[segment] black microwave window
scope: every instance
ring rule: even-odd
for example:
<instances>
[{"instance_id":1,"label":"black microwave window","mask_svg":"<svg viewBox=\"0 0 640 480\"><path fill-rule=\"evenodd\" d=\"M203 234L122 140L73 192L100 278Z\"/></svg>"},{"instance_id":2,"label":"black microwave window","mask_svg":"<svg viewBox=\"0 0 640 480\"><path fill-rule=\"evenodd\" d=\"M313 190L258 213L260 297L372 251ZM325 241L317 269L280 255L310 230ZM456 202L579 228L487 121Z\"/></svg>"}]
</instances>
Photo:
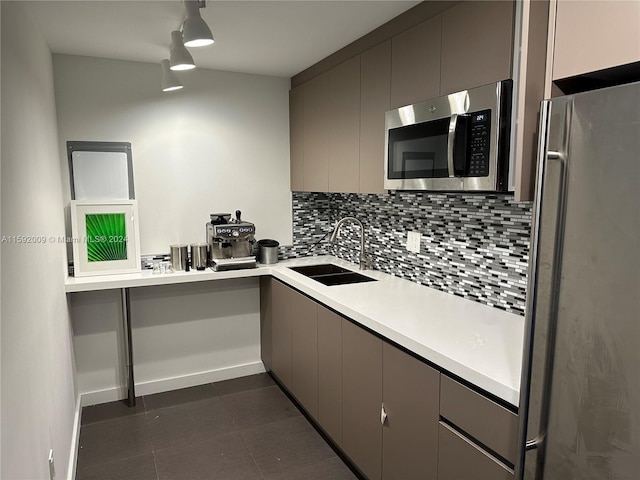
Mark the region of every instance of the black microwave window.
<instances>
[{"instance_id":1,"label":"black microwave window","mask_svg":"<svg viewBox=\"0 0 640 480\"><path fill-rule=\"evenodd\" d=\"M388 139L388 179L437 178L448 177L447 143L450 118L445 118L428 122L400 127L389 130Z\"/></svg>"}]
</instances>

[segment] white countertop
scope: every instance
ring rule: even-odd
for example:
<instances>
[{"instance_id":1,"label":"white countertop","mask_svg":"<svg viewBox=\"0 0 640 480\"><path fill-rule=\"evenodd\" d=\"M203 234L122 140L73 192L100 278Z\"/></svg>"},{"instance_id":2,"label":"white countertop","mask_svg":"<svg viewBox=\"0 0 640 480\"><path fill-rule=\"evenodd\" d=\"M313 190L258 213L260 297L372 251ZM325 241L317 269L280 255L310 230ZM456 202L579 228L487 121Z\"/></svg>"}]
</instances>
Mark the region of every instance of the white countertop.
<instances>
[{"instance_id":1,"label":"white countertop","mask_svg":"<svg viewBox=\"0 0 640 480\"><path fill-rule=\"evenodd\" d=\"M513 405L518 406L524 323L524 317L513 314L373 270L359 272L379 281L337 286L326 286L288 268L292 266L333 263L356 271L357 265L329 256L294 259L252 269L215 272L210 270L154 275L149 270L134 274L112 275L79 278L69 277L66 282L66 293L75 292L252 277L271 275L315 299L338 312L363 325L433 363Z\"/></svg>"}]
</instances>

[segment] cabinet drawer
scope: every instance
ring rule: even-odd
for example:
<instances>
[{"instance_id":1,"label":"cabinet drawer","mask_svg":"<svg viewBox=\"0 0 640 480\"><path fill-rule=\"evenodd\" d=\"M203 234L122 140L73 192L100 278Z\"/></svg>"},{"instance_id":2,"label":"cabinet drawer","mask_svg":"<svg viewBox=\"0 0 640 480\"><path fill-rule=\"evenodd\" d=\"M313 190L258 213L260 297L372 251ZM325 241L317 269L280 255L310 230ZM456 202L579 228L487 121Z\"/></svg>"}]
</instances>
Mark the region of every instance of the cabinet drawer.
<instances>
[{"instance_id":1,"label":"cabinet drawer","mask_svg":"<svg viewBox=\"0 0 640 480\"><path fill-rule=\"evenodd\" d=\"M441 377L440 408L440 415L452 424L511 463L515 463L517 450L518 418L516 414L476 392L442 374Z\"/></svg>"},{"instance_id":2,"label":"cabinet drawer","mask_svg":"<svg viewBox=\"0 0 640 480\"><path fill-rule=\"evenodd\" d=\"M513 471L508 468L482 449L440 421L439 429L438 474L438 480L511 480L515 479Z\"/></svg>"}]
</instances>

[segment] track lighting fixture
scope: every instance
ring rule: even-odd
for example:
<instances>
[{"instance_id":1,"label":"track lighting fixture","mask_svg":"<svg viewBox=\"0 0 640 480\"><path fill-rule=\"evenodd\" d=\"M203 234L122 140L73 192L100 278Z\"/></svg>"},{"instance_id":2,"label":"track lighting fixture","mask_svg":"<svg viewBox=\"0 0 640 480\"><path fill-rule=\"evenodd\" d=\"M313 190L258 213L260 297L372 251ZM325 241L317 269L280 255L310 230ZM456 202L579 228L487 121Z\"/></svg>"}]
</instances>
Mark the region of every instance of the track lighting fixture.
<instances>
[{"instance_id":1,"label":"track lighting fixture","mask_svg":"<svg viewBox=\"0 0 640 480\"><path fill-rule=\"evenodd\" d=\"M200 12L201 4L204 8L204 1L196 0L184 0L187 17L183 24L183 39L185 47L197 47L209 45L214 43L214 39L211 30L201 16Z\"/></svg>"},{"instance_id":2,"label":"track lighting fixture","mask_svg":"<svg viewBox=\"0 0 640 480\"><path fill-rule=\"evenodd\" d=\"M173 31L171 34L172 43L171 41L169 62L170 61L170 70L187 70L195 68L195 64L191 55L185 47L183 41L182 33L179 31Z\"/></svg>"},{"instance_id":3,"label":"track lighting fixture","mask_svg":"<svg viewBox=\"0 0 640 480\"><path fill-rule=\"evenodd\" d=\"M168 59L164 59L161 61L162 77L161 85L164 92L176 90L184 88L182 84L175 74L170 70L170 63Z\"/></svg>"},{"instance_id":4,"label":"track lighting fixture","mask_svg":"<svg viewBox=\"0 0 640 480\"><path fill-rule=\"evenodd\" d=\"M169 51L169 59L165 59L161 61L162 76L161 86L163 91L177 90L183 87L178 78L174 75L172 71L188 70L196 68L194 60L186 47L196 47L209 45L214 43L212 32L200 14L200 9L206 6L205 0L183 0L185 5L186 17L180 30L171 31L171 45Z\"/></svg>"}]
</instances>

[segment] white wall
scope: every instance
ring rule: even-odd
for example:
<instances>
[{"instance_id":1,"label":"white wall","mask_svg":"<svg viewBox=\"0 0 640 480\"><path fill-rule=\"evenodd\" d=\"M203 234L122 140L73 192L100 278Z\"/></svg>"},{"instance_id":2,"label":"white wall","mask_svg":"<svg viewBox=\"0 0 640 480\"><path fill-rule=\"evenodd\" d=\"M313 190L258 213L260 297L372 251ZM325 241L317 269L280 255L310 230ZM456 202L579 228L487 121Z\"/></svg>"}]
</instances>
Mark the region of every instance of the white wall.
<instances>
[{"instance_id":1,"label":"white wall","mask_svg":"<svg viewBox=\"0 0 640 480\"><path fill-rule=\"evenodd\" d=\"M263 372L260 354L259 283L257 279L238 279L131 289L131 308L134 375L137 396L165 391ZM78 292L70 296L79 387L83 405L102 403L127 397L120 297L120 291Z\"/></svg>"},{"instance_id":2,"label":"white wall","mask_svg":"<svg viewBox=\"0 0 640 480\"><path fill-rule=\"evenodd\" d=\"M65 205L69 201L66 144L68 140L127 141L132 143L135 185L139 209L141 253L168 253L170 244L205 241L205 226L210 213L242 211L244 218L256 224L257 238L275 238L282 244L291 244L291 197L289 183L288 79L199 69L180 73L185 89L167 94L160 91L160 65L54 54L54 69L58 118L60 160L65 177ZM263 371L259 341L259 281L252 279L131 290L135 394L142 395ZM118 291L74 294L71 301L79 391L84 405L125 398L120 299Z\"/></svg>"},{"instance_id":3,"label":"white wall","mask_svg":"<svg viewBox=\"0 0 640 480\"><path fill-rule=\"evenodd\" d=\"M1 258L2 301L1 310L2 399L1 408L2 468L0 477L4 479L49 479L48 454L50 447L54 450L56 479L67 478L69 458L75 450L74 437L74 423L76 410L76 395L74 391L74 369L69 316L64 286L66 254L64 245L47 241L43 243L2 243ZM2 154L1 199L1 234L6 237L22 235L50 237L64 234L63 200L53 83L53 71L51 54L24 3L2 1L1 6L1 104Z\"/></svg>"},{"instance_id":4,"label":"white wall","mask_svg":"<svg viewBox=\"0 0 640 480\"><path fill-rule=\"evenodd\" d=\"M243 211L243 218L256 223L256 238L275 238L282 244L291 244L291 197L289 183L288 79L199 69L178 73L185 86L181 91L165 92L160 91L160 65L64 55L53 55L61 160L67 177L66 142L70 140L127 141L132 143L136 196L139 206L141 253L168 253L170 244L201 242L205 240L205 226L210 213Z\"/></svg>"}]
</instances>

